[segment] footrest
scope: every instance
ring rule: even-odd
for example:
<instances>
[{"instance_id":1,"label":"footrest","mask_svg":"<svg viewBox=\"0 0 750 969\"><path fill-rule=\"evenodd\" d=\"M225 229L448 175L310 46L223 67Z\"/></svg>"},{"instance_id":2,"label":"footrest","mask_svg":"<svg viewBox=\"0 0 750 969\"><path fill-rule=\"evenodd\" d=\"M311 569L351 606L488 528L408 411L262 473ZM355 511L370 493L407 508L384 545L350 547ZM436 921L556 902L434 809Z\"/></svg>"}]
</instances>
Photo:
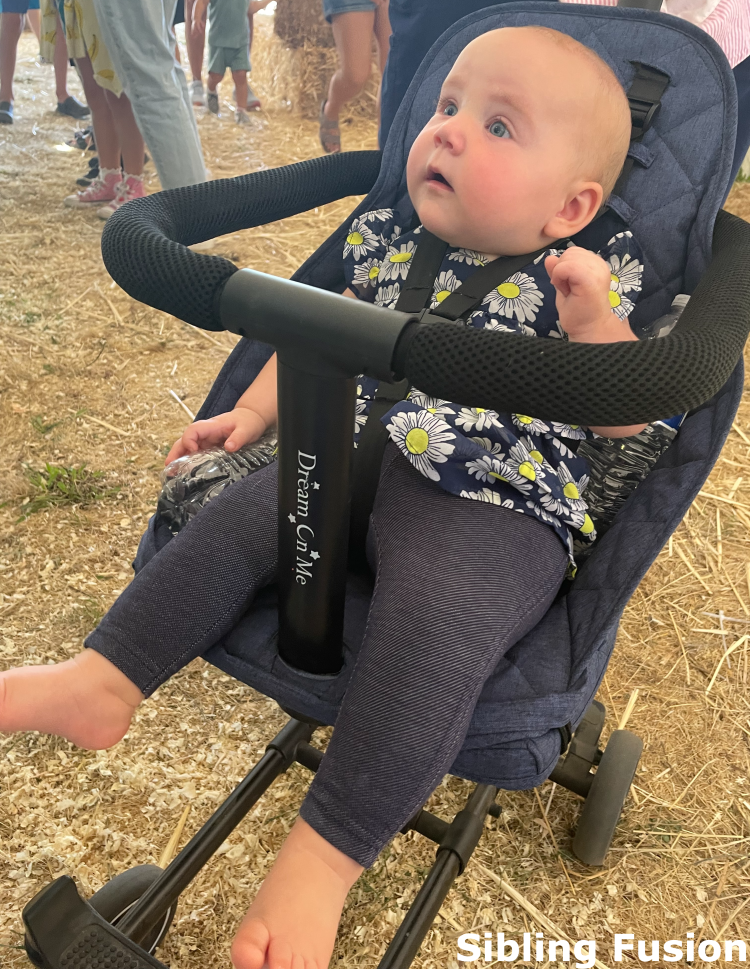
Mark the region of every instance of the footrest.
<instances>
[{"instance_id":1,"label":"footrest","mask_svg":"<svg viewBox=\"0 0 750 969\"><path fill-rule=\"evenodd\" d=\"M102 918L80 895L72 878L63 875L41 891L28 903L23 912L27 951L32 962L43 969L136 969L168 969L164 965L139 947Z\"/></svg>"}]
</instances>

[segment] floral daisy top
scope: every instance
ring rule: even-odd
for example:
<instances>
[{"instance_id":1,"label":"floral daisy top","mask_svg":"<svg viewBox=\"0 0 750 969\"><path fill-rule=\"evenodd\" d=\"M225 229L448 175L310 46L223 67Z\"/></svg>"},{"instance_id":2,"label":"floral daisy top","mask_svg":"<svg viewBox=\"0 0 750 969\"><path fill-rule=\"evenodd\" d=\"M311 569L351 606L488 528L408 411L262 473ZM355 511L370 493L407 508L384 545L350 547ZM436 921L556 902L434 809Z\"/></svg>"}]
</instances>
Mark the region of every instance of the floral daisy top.
<instances>
[{"instance_id":1,"label":"floral daisy top","mask_svg":"<svg viewBox=\"0 0 750 969\"><path fill-rule=\"evenodd\" d=\"M469 499L493 503L534 517L553 528L565 545L573 565L573 539L589 543L597 537L583 496L590 476L587 462L574 453L579 440L596 436L584 427L460 405L411 389L407 399L394 405L382 419L397 447L421 473L451 493ZM368 212L353 221L344 246L345 275L352 290L361 299L394 309L420 239L421 227L402 233L400 215L390 208ZM491 291L470 317L467 325L535 337L566 339L558 320L554 288L544 267L545 257L562 251L550 249ZM629 230L613 236L599 254L611 265L610 301L614 314L627 318L640 291L643 268L641 252ZM485 262L477 251L449 247L436 279L430 308L434 308ZM378 381L361 375L357 392L355 445L367 419Z\"/></svg>"}]
</instances>

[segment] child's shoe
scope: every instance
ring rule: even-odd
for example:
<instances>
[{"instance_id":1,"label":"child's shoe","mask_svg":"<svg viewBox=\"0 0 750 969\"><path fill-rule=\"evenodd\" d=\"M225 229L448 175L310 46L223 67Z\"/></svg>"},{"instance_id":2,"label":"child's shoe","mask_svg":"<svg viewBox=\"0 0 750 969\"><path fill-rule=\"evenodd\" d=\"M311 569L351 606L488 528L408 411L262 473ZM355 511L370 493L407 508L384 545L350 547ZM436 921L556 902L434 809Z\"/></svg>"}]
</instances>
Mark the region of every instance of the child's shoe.
<instances>
[{"instance_id":1,"label":"child's shoe","mask_svg":"<svg viewBox=\"0 0 750 969\"><path fill-rule=\"evenodd\" d=\"M246 107L248 111L255 110L260 110L261 106L261 102L257 96L253 91L248 83L248 94L247 103Z\"/></svg>"},{"instance_id":2,"label":"child's shoe","mask_svg":"<svg viewBox=\"0 0 750 969\"><path fill-rule=\"evenodd\" d=\"M193 105L202 107L206 105L206 100L204 88L201 79L192 80L191 87L191 100Z\"/></svg>"},{"instance_id":3,"label":"child's shoe","mask_svg":"<svg viewBox=\"0 0 750 969\"><path fill-rule=\"evenodd\" d=\"M86 190L67 196L64 200L64 206L75 208L89 208L102 205L113 201L117 196L120 183L123 175L119 169L112 170L101 170L99 177L95 179Z\"/></svg>"},{"instance_id":4,"label":"child's shoe","mask_svg":"<svg viewBox=\"0 0 750 969\"><path fill-rule=\"evenodd\" d=\"M118 187L117 195L112 201L98 209L97 214L99 218L106 220L125 203L132 200L145 197L146 193L143 183L143 176L129 175L123 172L123 177Z\"/></svg>"},{"instance_id":5,"label":"child's shoe","mask_svg":"<svg viewBox=\"0 0 750 969\"><path fill-rule=\"evenodd\" d=\"M218 92L207 91L207 107L209 112L219 117L219 103Z\"/></svg>"},{"instance_id":6,"label":"child's shoe","mask_svg":"<svg viewBox=\"0 0 750 969\"><path fill-rule=\"evenodd\" d=\"M245 110L238 108L235 112L235 120L238 125L243 126L250 124L249 118Z\"/></svg>"}]
</instances>

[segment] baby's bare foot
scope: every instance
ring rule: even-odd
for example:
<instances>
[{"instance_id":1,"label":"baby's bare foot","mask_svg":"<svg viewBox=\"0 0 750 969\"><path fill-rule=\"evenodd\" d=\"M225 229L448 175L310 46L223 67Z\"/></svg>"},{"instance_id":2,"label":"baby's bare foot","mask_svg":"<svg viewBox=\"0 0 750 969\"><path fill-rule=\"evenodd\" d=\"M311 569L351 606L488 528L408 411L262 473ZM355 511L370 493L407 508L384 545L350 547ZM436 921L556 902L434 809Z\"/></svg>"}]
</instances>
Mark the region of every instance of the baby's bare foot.
<instances>
[{"instance_id":1,"label":"baby's bare foot","mask_svg":"<svg viewBox=\"0 0 750 969\"><path fill-rule=\"evenodd\" d=\"M117 743L126 733L135 709L143 699L141 692L119 669L97 652L87 649L70 660L56 665L19 667L0 674L0 733L34 730L63 737L81 747L89 749L105 749Z\"/></svg>"},{"instance_id":2,"label":"baby's bare foot","mask_svg":"<svg viewBox=\"0 0 750 969\"><path fill-rule=\"evenodd\" d=\"M347 894L363 869L354 861L327 842L303 820L298 818L240 927L233 943L231 957L236 969L327 969L333 949L337 929Z\"/></svg>"}]
</instances>

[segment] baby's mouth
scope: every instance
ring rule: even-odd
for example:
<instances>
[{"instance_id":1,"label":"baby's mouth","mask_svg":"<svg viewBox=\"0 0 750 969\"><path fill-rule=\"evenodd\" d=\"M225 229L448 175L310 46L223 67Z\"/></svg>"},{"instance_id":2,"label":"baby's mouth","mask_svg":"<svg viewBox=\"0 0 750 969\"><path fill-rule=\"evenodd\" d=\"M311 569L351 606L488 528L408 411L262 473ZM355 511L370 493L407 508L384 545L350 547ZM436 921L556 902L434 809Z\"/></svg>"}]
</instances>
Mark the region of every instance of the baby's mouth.
<instances>
[{"instance_id":1,"label":"baby's mouth","mask_svg":"<svg viewBox=\"0 0 750 969\"><path fill-rule=\"evenodd\" d=\"M452 187L446 178L439 172L430 168L429 167L427 174L427 182L433 184L445 186L448 189L452 189Z\"/></svg>"}]
</instances>

